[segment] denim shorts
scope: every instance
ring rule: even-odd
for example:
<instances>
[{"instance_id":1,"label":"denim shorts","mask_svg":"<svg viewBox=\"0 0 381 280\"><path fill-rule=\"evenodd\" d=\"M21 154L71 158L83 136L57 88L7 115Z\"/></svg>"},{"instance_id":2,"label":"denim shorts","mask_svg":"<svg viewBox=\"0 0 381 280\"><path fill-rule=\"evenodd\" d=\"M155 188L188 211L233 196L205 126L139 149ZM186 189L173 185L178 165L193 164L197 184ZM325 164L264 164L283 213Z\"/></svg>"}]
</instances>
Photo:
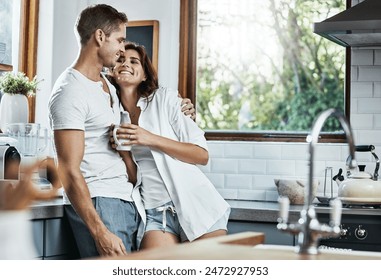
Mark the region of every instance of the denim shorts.
<instances>
[{"instance_id":1,"label":"denim shorts","mask_svg":"<svg viewBox=\"0 0 381 280\"><path fill-rule=\"evenodd\" d=\"M139 225L141 221L140 215L139 215L134 202L126 201L116 198L100 197L96 197L91 199L98 214L105 225L109 230L120 238L121 238L126 248L126 251L129 252L137 250L137 234ZM71 205L65 205L65 214L68 219L71 226L78 249L81 258L87 258L97 256L99 256L95 243L88 229L82 220L77 214Z\"/></svg>"},{"instance_id":2,"label":"denim shorts","mask_svg":"<svg viewBox=\"0 0 381 280\"><path fill-rule=\"evenodd\" d=\"M146 209L146 216L147 216L145 232L156 230L158 230L171 233L178 237L181 242L188 241L187 237L179 222L178 216L175 208L172 202L168 202L159 207L151 209ZM227 230L227 218L229 218L225 215L220 219L205 233L209 233L218 230Z\"/></svg>"}]
</instances>

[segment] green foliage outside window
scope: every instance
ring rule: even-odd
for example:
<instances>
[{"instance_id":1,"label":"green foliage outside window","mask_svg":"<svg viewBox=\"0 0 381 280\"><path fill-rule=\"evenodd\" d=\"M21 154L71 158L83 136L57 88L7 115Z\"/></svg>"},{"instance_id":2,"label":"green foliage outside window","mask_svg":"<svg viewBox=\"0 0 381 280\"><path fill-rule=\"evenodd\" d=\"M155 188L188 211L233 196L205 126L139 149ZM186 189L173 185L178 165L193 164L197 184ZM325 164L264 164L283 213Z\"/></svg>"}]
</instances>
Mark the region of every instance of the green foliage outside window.
<instances>
[{"instance_id":1,"label":"green foliage outside window","mask_svg":"<svg viewBox=\"0 0 381 280\"><path fill-rule=\"evenodd\" d=\"M252 0L227 1L223 0L199 0L198 59L197 90L197 122L204 130L279 131L308 131L319 113L329 108L344 110L345 49L313 33L313 22L320 21L345 9L345 1L341 0L262 0L258 1ZM247 24L263 26L263 32L273 39L271 44L264 42L268 39L255 35L247 42L242 40L242 44L252 44L252 50L249 45L240 47L234 40L234 27L238 30L250 28ZM209 47L215 40L209 37L216 30L222 32L217 37L231 36L231 41L219 48ZM268 17L272 20L265 21L258 16L254 16L250 13L263 9L256 6L265 2ZM341 130L340 124L334 120L329 120L324 128L328 133ZM279 49L278 53L272 55L265 52L269 49ZM217 3L222 11L218 14ZM227 53L233 53L232 57L228 57ZM237 12L242 7L243 11Z\"/></svg>"}]
</instances>

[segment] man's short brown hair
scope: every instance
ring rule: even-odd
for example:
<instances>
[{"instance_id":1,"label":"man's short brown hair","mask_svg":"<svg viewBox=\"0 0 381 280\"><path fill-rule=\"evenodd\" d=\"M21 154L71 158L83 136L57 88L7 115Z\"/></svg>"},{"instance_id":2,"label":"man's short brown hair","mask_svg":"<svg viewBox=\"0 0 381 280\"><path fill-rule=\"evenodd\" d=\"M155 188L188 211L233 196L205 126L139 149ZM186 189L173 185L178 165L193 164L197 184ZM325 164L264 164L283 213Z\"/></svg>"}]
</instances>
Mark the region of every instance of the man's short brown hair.
<instances>
[{"instance_id":1,"label":"man's short brown hair","mask_svg":"<svg viewBox=\"0 0 381 280\"><path fill-rule=\"evenodd\" d=\"M127 25L128 19L125 13L117 11L116 9L108 5L104 4L99 4L90 6L84 9L80 14L75 25L76 29L78 35L82 46L86 44L92 35L96 30L101 29L108 36L114 31L119 29L120 24L125 23Z\"/></svg>"}]
</instances>

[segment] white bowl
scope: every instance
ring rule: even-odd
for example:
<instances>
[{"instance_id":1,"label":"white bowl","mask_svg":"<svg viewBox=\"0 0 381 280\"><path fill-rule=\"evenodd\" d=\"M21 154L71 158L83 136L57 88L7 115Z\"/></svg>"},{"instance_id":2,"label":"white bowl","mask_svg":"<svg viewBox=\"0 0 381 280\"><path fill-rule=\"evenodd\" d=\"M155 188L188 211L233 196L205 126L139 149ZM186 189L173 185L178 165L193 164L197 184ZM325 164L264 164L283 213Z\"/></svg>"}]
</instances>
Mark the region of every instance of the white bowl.
<instances>
[{"instance_id":1,"label":"white bowl","mask_svg":"<svg viewBox=\"0 0 381 280\"><path fill-rule=\"evenodd\" d=\"M278 192L279 196L286 197L290 200L290 204L304 204L305 190L306 187L308 187L308 180L304 179L274 179L275 184L277 187ZM312 199L314 199L316 195L318 186L320 182L316 179L313 179Z\"/></svg>"}]
</instances>

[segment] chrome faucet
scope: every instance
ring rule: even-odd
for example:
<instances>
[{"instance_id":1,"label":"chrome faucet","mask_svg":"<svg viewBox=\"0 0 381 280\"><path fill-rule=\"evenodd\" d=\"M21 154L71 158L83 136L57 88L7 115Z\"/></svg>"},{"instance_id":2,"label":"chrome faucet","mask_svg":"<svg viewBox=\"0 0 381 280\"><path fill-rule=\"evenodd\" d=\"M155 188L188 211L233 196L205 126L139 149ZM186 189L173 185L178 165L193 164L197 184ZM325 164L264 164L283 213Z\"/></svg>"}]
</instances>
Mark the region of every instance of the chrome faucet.
<instances>
[{"instance_id":1,"label":"chrome faucet","mask_svg":"<svg viewBox=\"0 0 381 280\"><path fill-rule=\"evenodd\" d=\"M340 233L341 214L342 206L341 201L337 199L330 201L331 209L330 221L329 225L319 223L316 216L316 212L312 200L314 199L312 191L313 177L314 150L317 143L322 128L326 120L332 116L337 118L340 122L344 130L349 147L351 157L348 164L351 169L358 167L355 158L355 147L351 129L349 124L342 113L334 109L328 109L319 115L313 126L311 134L307 136L307 142L309 142L309 169L308 186L305 190L305 196L304 205L297 223L293 224L288 224L289 201L287 197L281 197L279 201L280 205L280 216L278 222L277 229L288 232L294 235L298 235L298 242L297 253L304 254L318 254L318 240L322 237L337 237Z\"/></svg>"}]
</instances>

